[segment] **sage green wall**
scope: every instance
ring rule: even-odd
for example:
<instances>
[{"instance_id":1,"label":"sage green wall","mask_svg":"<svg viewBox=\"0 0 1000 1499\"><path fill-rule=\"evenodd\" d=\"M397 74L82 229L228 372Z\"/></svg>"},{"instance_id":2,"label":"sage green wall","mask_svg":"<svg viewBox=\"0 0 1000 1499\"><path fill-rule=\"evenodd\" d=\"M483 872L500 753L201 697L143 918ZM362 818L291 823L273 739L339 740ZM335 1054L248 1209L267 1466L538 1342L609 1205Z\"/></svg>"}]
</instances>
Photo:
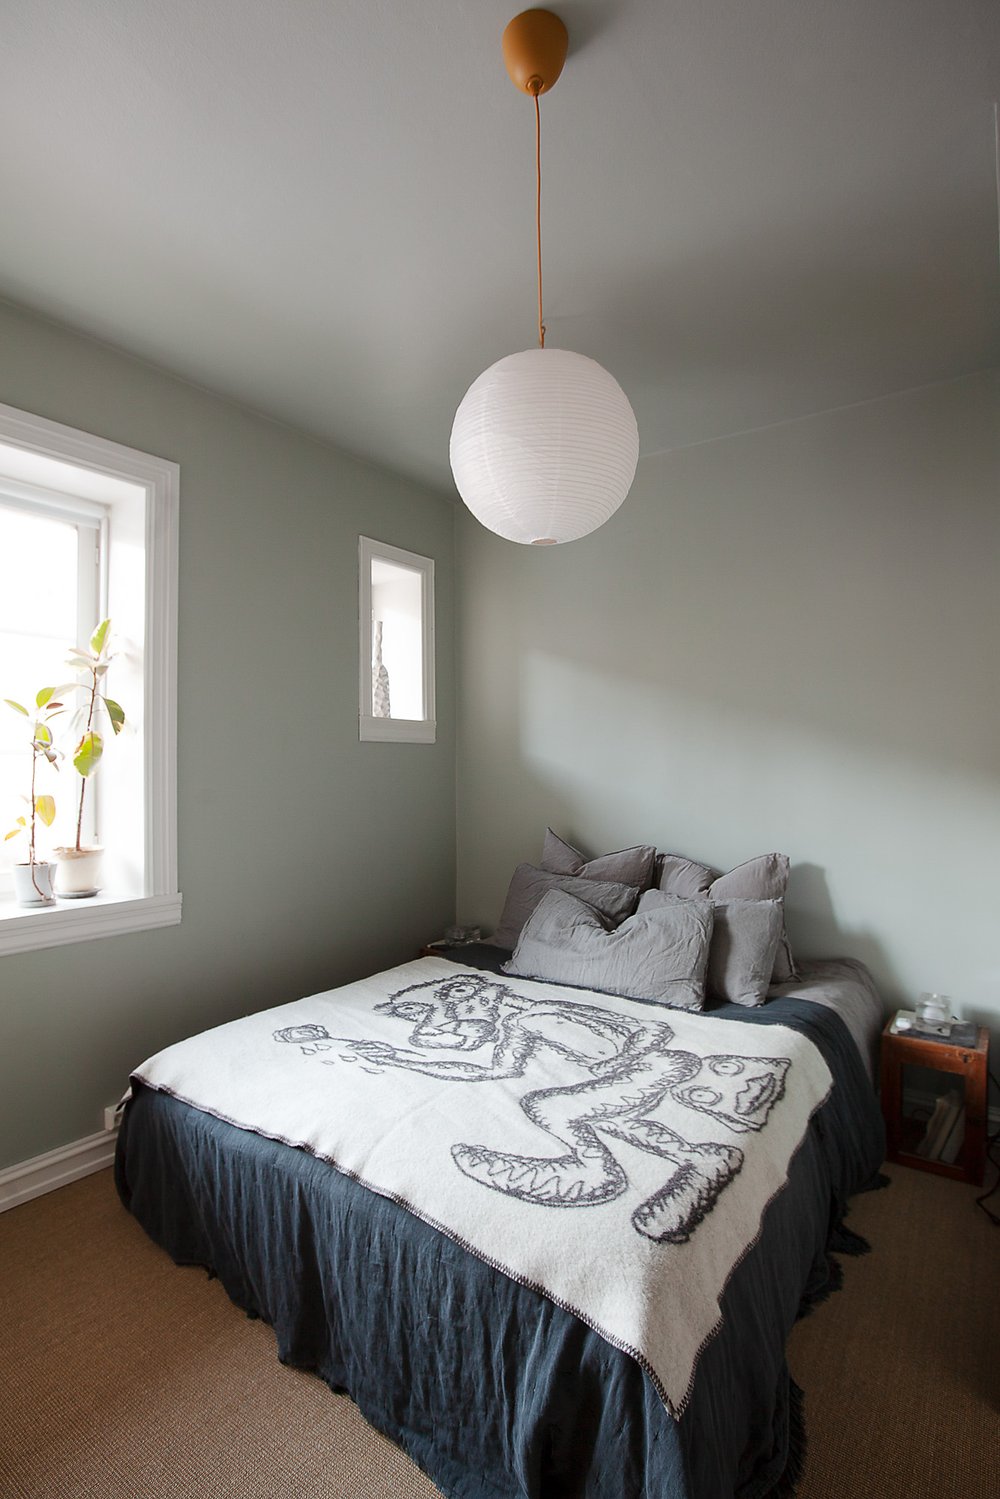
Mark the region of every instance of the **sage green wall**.
<instances>
[{"instance_id":1,"label":"sage green wall","mask_svg":"<svg viewBox=\"0 0 1000 1499\"><path fill-rule=\"evenodd\" d=\"M606 528L568 547L538 550L505 544L464 514L458 529L459 623L459 920L495 924L511 869L521 859L537 859L546 822L593 854L646 840L727 868L758 853L780 848L793 858L787 917L794 948L803 955L854 954L871 965L890 1004L929 988L952 993L964 1016L1000 1020L1000 378L987 374L644 460L631 495Z\"/></svg>"},{"instance_id":2,"label":"sage green wall","mask_svg":"<svg viewBox=\"0 0 1000 1499\"><path fill-rule=\"evenodd\" d=\"M454 916L453 507L447 500L11 306L0 305L0 401L178 462L181 470L178 721L179 869L184 918L178 927L0 958L0 1167L98 1131L104 1105L120 1096L131 1066L175 1039L249 1011L284 1002L408 958ZM357 542L359 532L433 557L436 563L438 739L434 746L358 743Z\"/></svg>"}]
</instances>

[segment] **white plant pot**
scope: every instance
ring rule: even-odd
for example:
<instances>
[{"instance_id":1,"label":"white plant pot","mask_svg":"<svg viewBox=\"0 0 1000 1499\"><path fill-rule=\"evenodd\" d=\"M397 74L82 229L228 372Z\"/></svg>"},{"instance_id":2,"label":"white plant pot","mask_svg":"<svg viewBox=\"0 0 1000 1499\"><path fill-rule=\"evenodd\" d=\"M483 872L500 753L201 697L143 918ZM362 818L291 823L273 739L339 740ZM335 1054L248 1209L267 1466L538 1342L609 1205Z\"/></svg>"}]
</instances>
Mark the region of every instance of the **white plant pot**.
<instances>
[{"instance_id":1,"label":"white plant pot","mask_svg":"<svg viewBox=\"0 0 1000 1499\"><path fill-rule=\"evenodd\" d=\"M56 895L62 898L76 899L96 895L101 888L103 847L91 846L78 850L74 847L60 847L55 850L57 862Z\"/></svg>"},{"instance_id":2,"label":"white plant pot","mask_svg":"<svg viewBox=\"0 0 1000 1499\"><path fill-rule=\"evenodd\" d=\"M34 865L23 863L13 865L13 873L15 897L18 904L24 906L50 906L55 904L53 893L53 880L55 873L55 865L37 861Z\"/></svg>"}]
</instances>

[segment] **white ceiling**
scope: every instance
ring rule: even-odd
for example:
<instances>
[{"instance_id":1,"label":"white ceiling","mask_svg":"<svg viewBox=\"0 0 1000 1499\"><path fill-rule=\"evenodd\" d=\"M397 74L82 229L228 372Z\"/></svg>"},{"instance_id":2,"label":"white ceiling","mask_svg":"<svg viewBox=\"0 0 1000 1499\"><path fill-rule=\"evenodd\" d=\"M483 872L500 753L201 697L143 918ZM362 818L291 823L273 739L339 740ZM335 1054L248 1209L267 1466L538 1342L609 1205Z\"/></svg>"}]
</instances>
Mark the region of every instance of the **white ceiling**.
<instances>
[{"instance_id":1,"label":"white ceiling","mask_svg":"<svg viewBox=\"0 0 1000 1499\"><path fill-rule=\"evenodd\" d=\"M469 383L492 361L535 342L533 107L507 80L498 43L512 0L3 0L0 57L0 292L355 452L451 491L447 446L453 412ZM1000 92L1000 4L995 0L552 0L570 30L570 54L560 85L542 100L547 341L594 356L618 377L635 407L644 455L1000 364L995 98Z\"/></svg>"}]
</instances>

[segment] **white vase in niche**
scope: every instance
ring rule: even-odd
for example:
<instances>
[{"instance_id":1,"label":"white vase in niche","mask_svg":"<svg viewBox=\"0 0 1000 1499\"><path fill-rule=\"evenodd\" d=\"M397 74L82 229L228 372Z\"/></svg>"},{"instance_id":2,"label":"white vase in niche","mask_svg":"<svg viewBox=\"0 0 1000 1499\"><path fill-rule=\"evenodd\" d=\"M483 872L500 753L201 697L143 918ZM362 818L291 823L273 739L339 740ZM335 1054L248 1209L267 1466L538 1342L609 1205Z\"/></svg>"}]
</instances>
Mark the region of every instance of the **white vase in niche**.
<instances>
[{"instance_id":1,"label":"white vase in niche","mask_svg":"<svg viewBox=\"0 0 1000 1499\"><path fill-rule=\"evenodd\" d=\"M13 874L15 897L18 904L24 906L50 906L55 904L53 892L53 881L55 873L55 865L43 862L35 862L34 864L22 863L13 865Z\"/></svg>"},{"instance_id":2,"label":"white vase in niche","mask_svg":"<svg viewBox=\"0 0 1000 1499\"><path fill-rule=\"evenodd\" d=\"M89 846L79 849L72 847L60 847L55 849L57 862L56 869L55 893L59 898L78 899L95 896L101 890L102 868L104 849L100 846Z\"/></svg>"},{"instance_id":3,"label":"white vase in niche","mask_svg":"<svg viewBox=\"0 0 1000 1499\"><path fill-rule=\"evenodd\" d=\"M383 621L374 621L374 646L372 696L372 711L374 717L387 719L391 717L389 675L382 659L382 647Z\"/></svg>"}]
</instances>

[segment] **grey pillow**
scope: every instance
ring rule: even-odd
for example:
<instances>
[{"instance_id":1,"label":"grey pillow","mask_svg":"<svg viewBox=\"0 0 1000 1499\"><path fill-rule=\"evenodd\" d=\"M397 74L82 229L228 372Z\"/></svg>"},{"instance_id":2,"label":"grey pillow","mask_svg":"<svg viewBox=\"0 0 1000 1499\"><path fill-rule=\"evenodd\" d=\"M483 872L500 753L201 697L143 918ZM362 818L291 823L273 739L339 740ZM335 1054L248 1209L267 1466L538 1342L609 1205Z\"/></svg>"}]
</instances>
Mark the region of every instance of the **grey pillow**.
<instances>
[{"instance_id":1,"label":"grey pillow","mask_svg":"<svg viewBox=\"0 0 1000 1499\"><path fill-rule=\"evenodd\" d=\"M675 854L663 853L657 855L654 876L655 885L662 892L688 898L706 895L715 877L715 871L704 865Z\"/></svg>"},{"instance_id":2,"label":"grey pillow","mask_svg":"<svg viewBox=\"0 0 1000 1499\"><path fill-rule=\"evenodd\" d=\"M672 854L659 856L664 860L657 887L666 893L686 895L690 892L684 886L697 885L691 894L706 895L715 903L737 899L746 900L783 900L789 875L789 860L785 854L769 853L745 862L727 873L719 875L708 867ZM798 977L782 917L782 926L770 982L781 983Z\"/></svg>"},{"instance_id":3,"label":"grey pillow","mask_svg":"<svg viewBox=\"0 0 1000 1499\"><path fill-rule=\"evenodd\" d=\"M771 980L775 957L783 929L783 906L780 900L733 900L714 903L714 920L706 981L706 998L715 1003L730 1002L755 1008L764 1002ZM649 891L640 899L639 913L677 899L659 891Z\"/></svg>"},{"instance_id":4,"label":"grey pillow","mask_svg":"<svg viewBox=\"0 0 1000 1499\"><path fill-rule=\"evenodd\" d=\"M785 854L769 853L746 862L713 881L708 894L715 903L736 899L749 900L783 900L789 876L789 859ZM781 983L797 977L782 914L782 927L770 982Z\"/></svg>"},{"instance_id":5,"label":"grey pillow","mask_svg":"<svg viewBox=\"0 0 1000 1499\"><path fill-rule=\"evenodd\" d=\"M545 894L554 889L568 892L587 902L614 923L618 923L634 911L639 893L636 887L617 882L592 880L548 872L523 862L517 868L512 878L499 924L491 940L494 945L513 951L525 923Z\"/></svg>"},{"instance_id":6,"label":"grey pillow","mask_svg":"<svg viewBox=\"0 0 1000 1499\"><path fill-rule=\"evenodd\" d=\"M514 954L503 966L504 973L691 1009L701 1009L713 922L713 908L709 901L660 899L660 904L640 910L611 930L599 911L568 892L554 889L545 894L524 926Z\"/></svg>"},{"instance_id":7,"label":"grey pillow","mask_svg":"<svg viewBox=\"0 0 1000 1499\"><path fill-rule=\"evenodd\" d=\"M592 880L616 881L645 890L653 883L656 851L653 845L640 845L615 852L587 861L582 854L547 827L544 841L541 866L545 870Z\"/></svg>"}]
</instances>

